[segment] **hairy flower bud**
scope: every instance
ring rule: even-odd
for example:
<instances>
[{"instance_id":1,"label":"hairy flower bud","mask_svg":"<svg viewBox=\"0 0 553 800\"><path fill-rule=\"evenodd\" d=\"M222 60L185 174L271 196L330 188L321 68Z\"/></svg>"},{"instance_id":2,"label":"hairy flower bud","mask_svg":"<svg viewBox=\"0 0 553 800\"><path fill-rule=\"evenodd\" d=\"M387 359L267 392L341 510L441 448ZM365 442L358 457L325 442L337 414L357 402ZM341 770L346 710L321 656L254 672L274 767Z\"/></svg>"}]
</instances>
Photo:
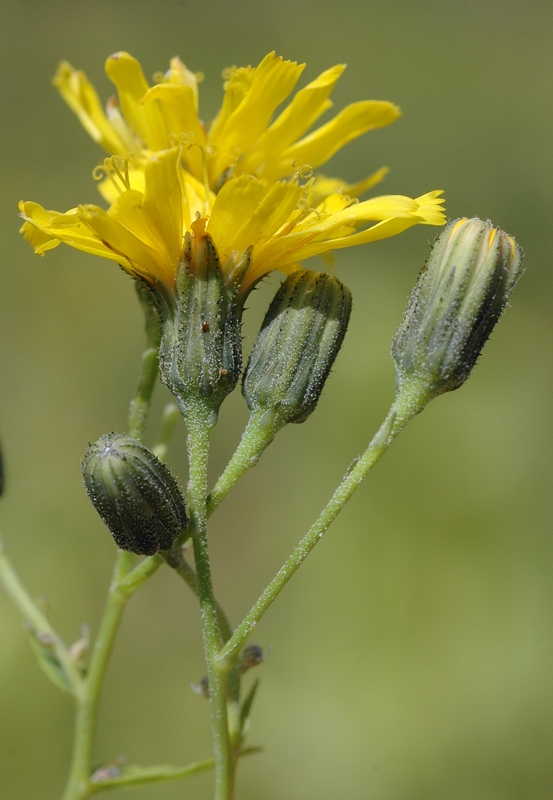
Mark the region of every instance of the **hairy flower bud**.
<instances>
[{"instance_id":1,"label":"hairy flower bud","mask_svg":"<svg viewBox=\"0 0 553 800\"><path fill-rule=\"evenodd\" d=\"M118 547L138 554L151 555L160 550L167 550L188 525L184 501L176 481L170 471L150 450L137 440L125 434L110 433L102 436L88 448L82 463L82 471L85 488L93 505L111 532Z\"/></svg>"},{"instance_id":2,"label":"hairy flower bud","mask_svg":"<svg viewBox=\"0 0 553 800\"><path fill-rule=\"evenodd\" d=\"M237 299L238 281L252 256L248 252L235 273L226 278L220 264L216 249L209 234L198 230L193 236L186 234L184 256L177 275L175 306L168 312L162 311L162 334L160 350L160 374L163 382L175 396L181 410L185 410L190 401L202 400L216 415L223 400L236 386L242 369L241 303Z\"/></svg>"},{"instance_id":3,"label":"hairy flower bud","mask_svg":"<svg viewBox=\"0 0 553 800\"><path fill-rule=\"evenodd\" d=\"M252 350L243 381L243 393L250 411L266 410L274 415L276 429L289 422L304 422L315 408L326 380L343 341L351 313L351 293L339 280L329 274L299 269L285 280L272 301Z\"/></svg>"},{"instance_id":4,"label":"hairy flower bud","mask_svg":"<svg viewBox=\"0 0 553 800\"><path fill-rule=\"evenodd\" d=\"M412 292L403 320L393 340L392 353L395 364L398 393L411 394L413 403L418 403L421 408L432 398L460 387L467 379L487 339L506 306L511 292L522 272L522 253L514 239L488 222L464 218L449 223L438 237Z\"/></svg>"}]
</instances>

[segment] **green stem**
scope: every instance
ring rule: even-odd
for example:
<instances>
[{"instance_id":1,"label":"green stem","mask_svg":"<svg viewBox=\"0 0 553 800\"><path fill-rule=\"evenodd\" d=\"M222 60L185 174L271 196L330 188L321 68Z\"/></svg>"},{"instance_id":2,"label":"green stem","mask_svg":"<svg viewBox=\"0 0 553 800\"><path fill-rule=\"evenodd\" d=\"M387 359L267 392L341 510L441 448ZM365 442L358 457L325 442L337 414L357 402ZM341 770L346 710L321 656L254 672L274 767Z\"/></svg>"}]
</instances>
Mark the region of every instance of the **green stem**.
<instances>
[{"instance_id":1,"label":"green stem","mask_svg":"<svg viewBox=\"0 0 553 800\"><path fill-rule=\"evenodd\" d=\"M213 769L215 765L215 760L211 758L191 763L182 767L174 767L167 765L144 767L124 766L120 768L107 767L98 769L92 777L90 790L93 795L107 789L125 788L171 782L201 772ZM261 752L259 747L242 748L238 754L240 758Z\"/></svg>"},{"instance_id":2,"label":"green stem","mask_svg":"<svg viewBox=\"0 0 553 800\"><path fill-rule=\"evenodd\" d=\"M185 418L188 432L189 476L189 508L201 617L204 648L208 678L211 727L214 747L215 765L215 800L232 800L234 779L235 761L229 738L227 710L227 669L216 662L216 656L223 643L219 622L219 616L213 590L208 546L206 502L207 494L207 466L210 430L212 426L210 411L197 404L186 409Z\"/></svg>"},{"instance_id":3,"label":"green stem","mask_svg":"<svg viewBox=\"0 0 553 800\"><path fill-rule=\"evenodd\" d=\"M166 461L169 444L175 429L177 423L181 418L177 407L175 403L169 403L165 408L162 415L161 430L157 444L153 449L154 454L163 462Z\"/></svg>"},{"instance_id":4,"label":"green stem","mask_svg":"<svg viewBox=\"0 0 553 800\"><path fill-rule=\"evenodd\" d=\"M240 624L235 630L232 636L221 649L217 656L218 663L230 666L250 634L284 587L318 542L366 476L378 461L407 422L421 407L414 409L405 407L396 400L386 419L366 450L352 465L327 504L309 530L299 543Z\"/></svg>"},{"instance_id":5,"label":"green stem","mask_svg":"<svg viewBox=\"0 0 553 800\"><path fill-rule=\"evenodd\" d=\"M10 561L4 552L2 544L0 540L0 583L8 596L23 618L25 622L40 641L47 642L52 645L55 655L69 682L73 694L78 697L82 689L83 683L83 678L69 651L42 611L33 600L25 588Z\"/></svg>"},{"instance_id":6,"label":"green stem","mask_svg":"<svg viewBox=\"0 0 553 800\"><path fill-rule=\"evenodd\" d=\"M163 558L166 562L188 585L195 595L199 597L198 581L196 573L184 558L181 547L174 550L169 551L163 554ZM216 610L219 628L223 641L227 641L233 633L232 628L223 610L215 599Z\"/></svg>"},{"instance_id":7,"label":"green stem","mask_svg":"<svg viewBox=\"0 0 553 800\"><path fill-rule=\"evenodd\" d=\"M95 774L100 776L92 779L91 786L92 792L96 793L108 789L125 788L170 782L213 768L215 763L214 759L210 758L199 762L194 762L183 767L174 767L166 766L138 768L123 768L121 774L111 777L101 777L101 770Z\"/></svg>"},{"instance_id":8,"label":"green stem","mask_svg":"<svg viewBox=\"0 0 553 800\"><path fill-rule=\"evenodd\" d=\"M111 583L104 612L91 655L86 677L78 696L71 768L63 800L83 800L90 795L91 787L90 780L96 735L100 698L107 665L126 604L131 595L160 565L152 560L145 565L141 564L134 573L132 580L125 581L131 573L134 555L118 549ZM137 283L137 291L145 314L146 348L143 354L138 387L130 405L128 422L130 435L139 440L143 440L153 391L158 373L158 353L160 337L159 319L148 292Z\"/></svg>"},{"instance_id":9,"label":"green stem","mask_svg":"<svg viewBox=\"0 0 553 800\"><path fill-rule=\"evenodd\" d=\"M237 482L247 470L256 465L262 453L271 442L279 429L275 422L275 417L264 411L253 411L250 417L239 444L227 466L208 497L207 512L209 516L226 497Z\"/></svg>"},{"instance_id":10,"label":"green stem","mask_svg":"<svg viewBox=\"0 0 553 800\"><path fill-rule=\"evenodd\" d=\"M83 800L90 795L90 778L94 753L100 696L106 669L123 612L131 593L122 589L121 584L132 566L132 554L120 550L118 553L104 613L91 655L86 680L78 700L72 762L68 783L62 800Z\"/></svg>"},{"instance_id":11,"label":"green stem","mask_svg":"<svg viewBox=\"0 0 553 800\"><path fill-rule=\"evenodd\" d=\"M141 284L137 283L136 288L145 316L146 347L143 353L138 387L130 405L128 422L130 435L141 441L144 437L150 405L158 373L159 359L159 348L161 332L158 314L154 307L148 290L144 288Z\"/></svg>"}]
</instances>

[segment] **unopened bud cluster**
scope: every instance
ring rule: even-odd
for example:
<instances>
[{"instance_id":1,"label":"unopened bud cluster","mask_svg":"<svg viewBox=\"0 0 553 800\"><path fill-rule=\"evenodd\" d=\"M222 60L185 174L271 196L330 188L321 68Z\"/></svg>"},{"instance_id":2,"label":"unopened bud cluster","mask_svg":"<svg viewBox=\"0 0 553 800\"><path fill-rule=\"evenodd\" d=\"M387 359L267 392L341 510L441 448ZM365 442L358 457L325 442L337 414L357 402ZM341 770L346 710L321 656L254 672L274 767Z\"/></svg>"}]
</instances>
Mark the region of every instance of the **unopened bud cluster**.
<instances>
[{"instance_id":1,"label":"unopened bud cluster","mask_svg":"<svg viewBox=\"0 0 553 800\"><path fill-rule=\"evenodd\" d=\"M395 363L398 394L412 394L413 401L422 407L435 396L458 388L466 381L487 339L506 306L511 292L522 272L522 253L514 239L490 223L475 218L456 220L448 224L437 239L413 290L405 315L392 343L392 355Z\"/></svg>"},{"instance_id":2,"label":"unopened bud cluster","mask_svg":"<svg viewBox=\"0 0 553 800\"><path fill-rule=\"evenodd\" d=\"M112 534L118 547L141 555L152 555L160 550L169 550L177 537L187 528L188 520L183 497L175 479L169 470L150 450L137 440L127 435L112 433L102 436L88 448L82 463L83 481L90 500Z\"/></svg>"},{"instance_id":3,"label":"unopened bud cluster","mask_svg":"<svg viewBox=\"0 0 553 800\"><path fill-rule=\"evenodd\" d=\"M250 410L266 412L274 417L274 426L278 428L289 422L302 423L315 409L325 382L343 341L351 312L351 293L339 280L329 274L300 269L284 281L270 305L259 334L254 344L243 380L243 393Z\"/></svg>"}]
</instances>

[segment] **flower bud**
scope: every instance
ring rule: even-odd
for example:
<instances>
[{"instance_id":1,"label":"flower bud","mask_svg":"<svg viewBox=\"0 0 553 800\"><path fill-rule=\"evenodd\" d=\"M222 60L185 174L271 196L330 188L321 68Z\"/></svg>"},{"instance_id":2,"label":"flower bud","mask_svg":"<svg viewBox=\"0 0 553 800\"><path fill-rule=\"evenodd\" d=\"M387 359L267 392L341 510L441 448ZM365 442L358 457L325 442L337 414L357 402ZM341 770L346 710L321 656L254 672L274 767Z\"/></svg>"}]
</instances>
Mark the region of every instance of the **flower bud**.
<instances>
[{"instance_id":1,"label":"flower bud","mask_svg":"<svg viewBox=\"0 0 553 800\"><path fill-rule=\"evenodd\" d=\"M412 292L403 320L392 343L392 355L395 363L397 392L412 396L412 402L422 408L431 398L460 387L467 379L487 339L506 306L511 292L522 272L522 253L514 239L488 222L464 218L449 223L438 237Z\"/></svg>"},{"instance_id":2,"label":"flower bud","mask_svg":"<svg viewBox=\"0 0 553 800\"><path fill-rule=\"evenodd\" d=\"M243 393L250 411L266 411L274 415L274 427L278 428L288 422L302 423L314 410L345 335L351 311L351 293L339 280L329 274L299 269L285 280L272 301L252 350L243 380Z\"/></svg>"},{"instance_id":3,"label":"flower bud","mask_svg":"<svg viewBox=\"0 0 553 800\"><path fill-rule=\"evenodd\" d=\"M263 663L265 658L262 648L257 645L248 645L243 651L237 665L240 674L244 674L246 671Z\"/></svg>"},{"instance_id":4,"label":"flower bud","mask_svg":"<svg viewBox=\"0 0 553 800\"><path fill-rule=\"evenodd\" d=\"M160 374L163 382L175 396L181 411L185 410L190 401L203 400L216 416L223 400L236 386L242 370L242 345L241 326L242 306L237 297L240 270L226 279L220 264L216 249L210 235L201 230L193 236L186 234L184 256L177 275L177 290L174 308L162 314L162 336L160 350ZM252 254L247 253L240 267L246 268Z\"/></svg>"},{"instance_id":5,"label":"flower bud","mask_svg":"<svg viewBox=\"0 0 553 800\"><path fill-rule=\"evenodd\" d=\"M151 555L160 550L169 550L176 538L187 528L188 522L183 498L175 479L167 467L147 448L140 442L127 435L111 433L102 436L88 448L82 463L82 471L85 488L93 505L111 532L119 548L143 555Z\"/></svg>"}]
</instances>

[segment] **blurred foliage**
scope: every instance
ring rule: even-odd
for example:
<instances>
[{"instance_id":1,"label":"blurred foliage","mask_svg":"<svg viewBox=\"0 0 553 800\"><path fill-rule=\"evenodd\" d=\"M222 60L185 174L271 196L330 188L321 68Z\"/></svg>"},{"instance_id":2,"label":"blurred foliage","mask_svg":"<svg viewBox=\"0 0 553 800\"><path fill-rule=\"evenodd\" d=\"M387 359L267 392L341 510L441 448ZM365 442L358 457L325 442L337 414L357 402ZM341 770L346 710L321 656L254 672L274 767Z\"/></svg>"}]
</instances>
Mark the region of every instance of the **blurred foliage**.
<instances>
[{"instance_id":1,"label":"blurred foliage","mask_svg":"<svg viewBox=\"0 0 553 800\"><path fill-rule=\"evenodd\" d=\"M143 341L140 314L130 280L110 264L62 247L39 260L17 234L16 201L31 198L60 211L97 198L90 174L101 155L48 83L61 57L86 70L105 98L112 92L101 66L109 53L126 48L139 58L150 76L176 54L207 77L201 87L202 113L209 120L221 98L221 69L230 64L255 63L270 50L308 63L301 84L336 62L350 65L335 93L336 108L363 97L399 102L406 115L392 127L371 133L341 151L326 171L352 181L387 163L392 169L382 191L414 195L444 187L450 216L481 215L513 234L525 248L527 272L469 383L458 392L438 400L410 425L261 624L254 642L272 647L272 655L253 677L262 676L249 741L266 749L239 767L240 800L331 800L546 800L553 791L552 586L551 496L553 360L551 274L553 6L545 0L467 0L463 3L305 0L91 2L2 0L1 177L2 276L0 425L8 479L0 521L7 549L34 596L46 595L53 621L66 640L78 639L83 621L96 630L113 560L113 545L82 490L79 463L88 442L111 430L123 431ZM317 411L304 425L286 428L213 519L212 545L218 594L237 623L375 430L393 397L393 373L388 346L434 231L414 228L401 237L337 256L337 272L354 293L351 329ZM124 754L130 762L179 764L211 755L206 703L188 688L204 674L196 604L176 577L163 570L132 600L109 671L101 716L98 764ZM72 731L71 702L48 684L36 664L16 613L0 596L0 795L11 800L58 799L65 779ZM238 392L225 405L214 442L213 477L224 467L247 416ZM210 798L210 775L182 784L128 791L128 799ZM253 296L245 332L251 337L276 285L274 278ZM181 428L169 461L184 483L186 474ZM158 390L152 428L168 395Z\"/></svg>"}]
</instances>

